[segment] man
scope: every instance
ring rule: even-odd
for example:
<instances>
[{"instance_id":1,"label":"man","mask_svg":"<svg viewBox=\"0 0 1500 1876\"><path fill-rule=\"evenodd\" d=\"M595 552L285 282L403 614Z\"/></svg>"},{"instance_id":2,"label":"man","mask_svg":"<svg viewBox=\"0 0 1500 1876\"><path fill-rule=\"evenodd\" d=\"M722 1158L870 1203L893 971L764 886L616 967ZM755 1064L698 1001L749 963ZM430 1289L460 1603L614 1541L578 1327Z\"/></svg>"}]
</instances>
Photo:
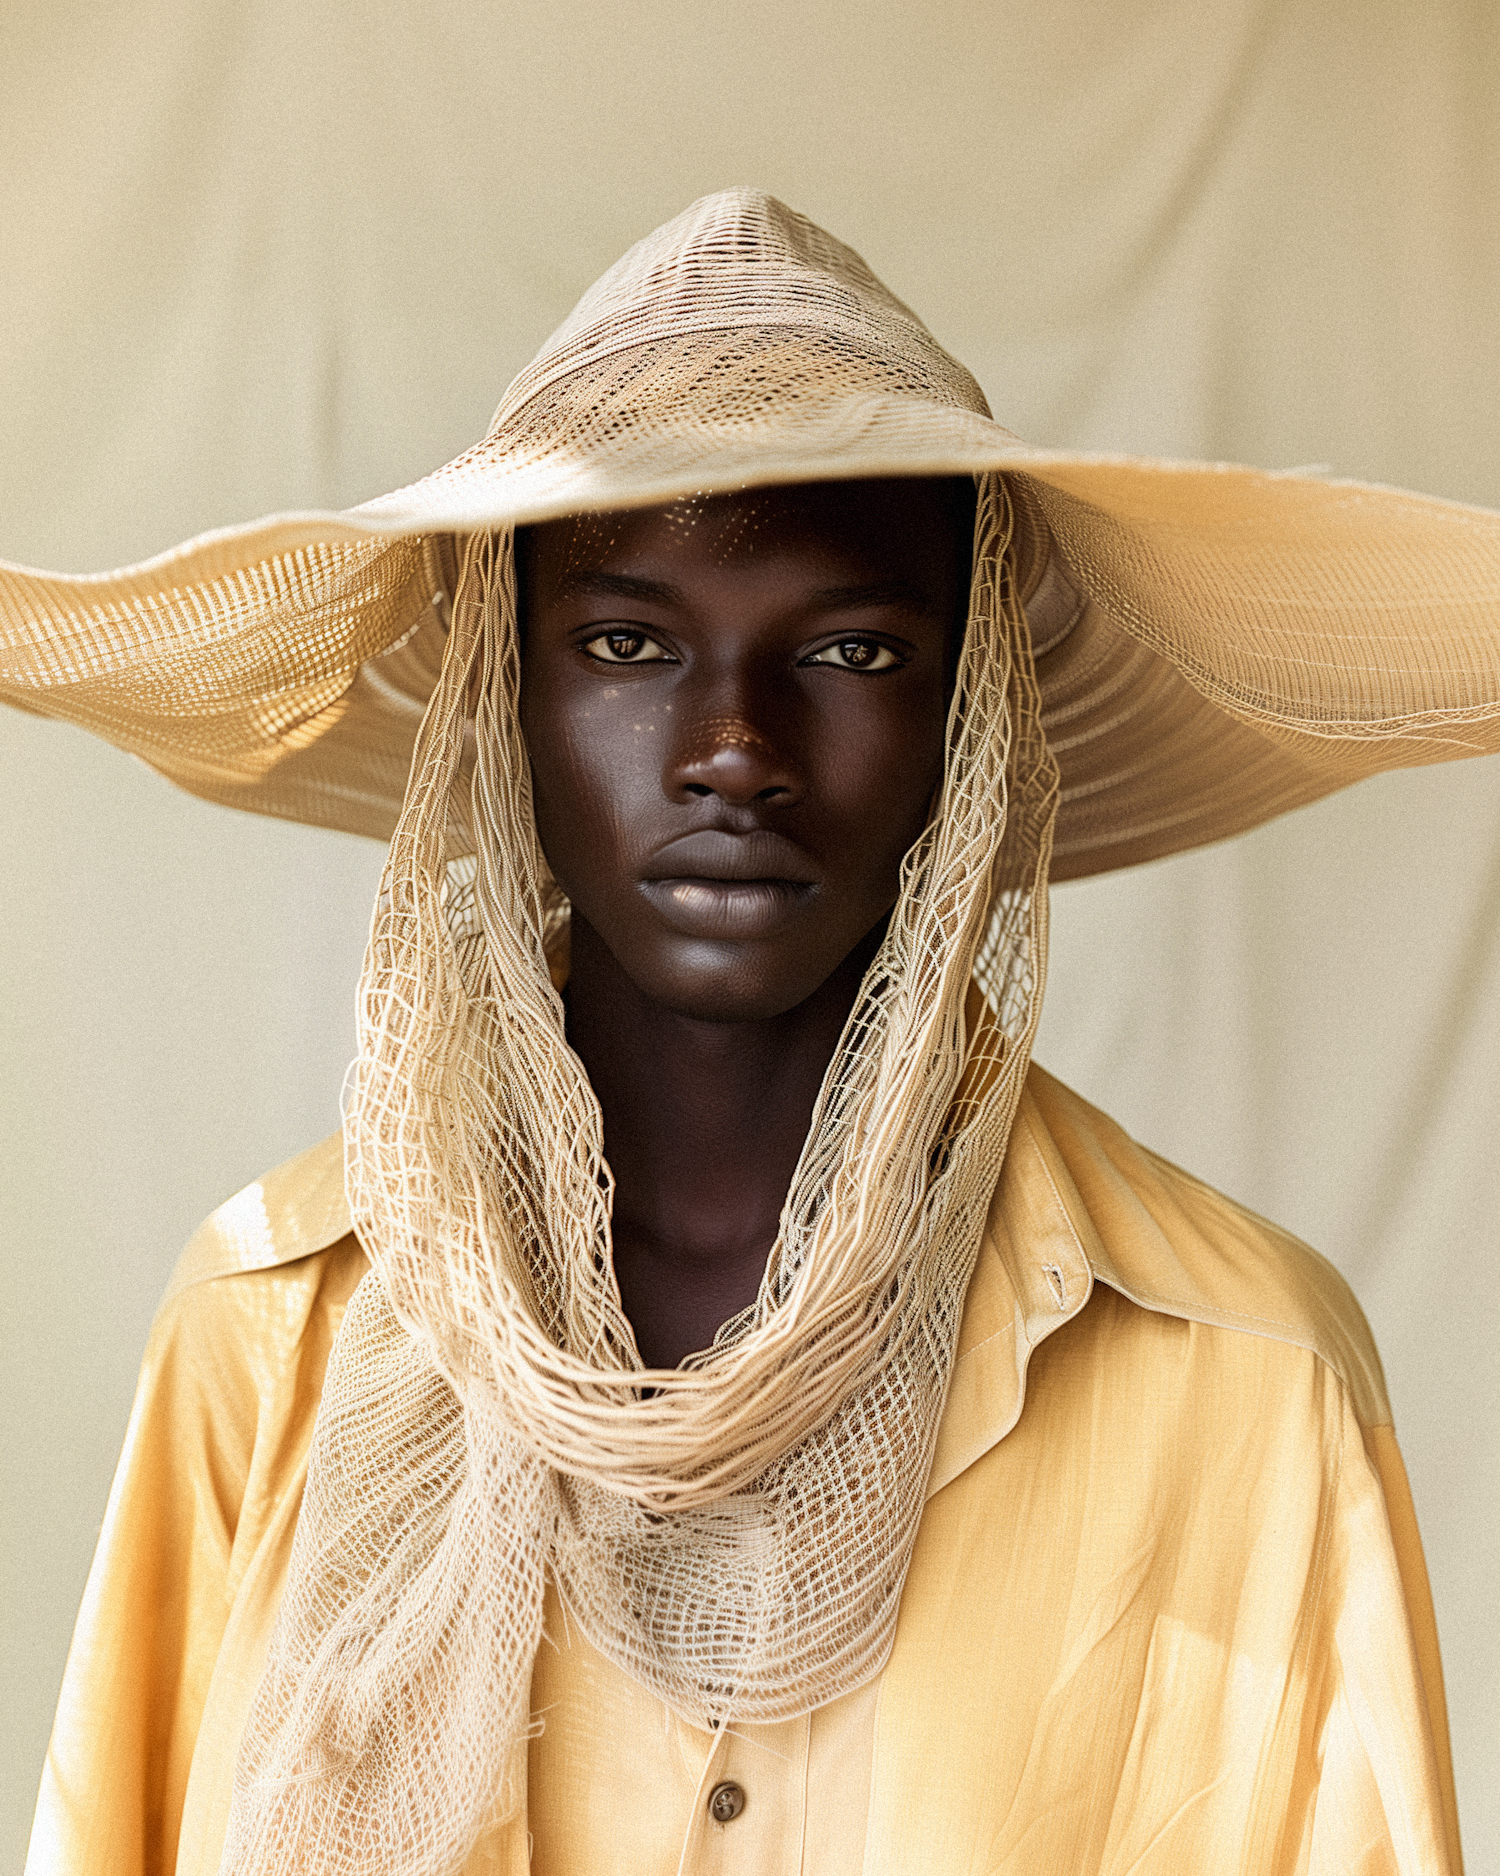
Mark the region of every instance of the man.
<instances>
[{"instance_id":1,"label":"man","mask_svg":"<svg viewBox=\"0 0 1500 1876\"><path fill-rule=\"evenodd\" d=\"M1374 1349L1345 1286L1317 1257L1148 1154L1027 1063L1045 963L1045 889L1062 768L1058 851L1076 872L1225 834L1381 766L1451 753L1456 726L1482 741L1500 689L1493 618L1474 600L1418 621L1424 556L1492 567L1500 530L1434 504L1402 510L1408 561L1381 596L1381 630L1340 662L1298 619L1342 602L1356 638L1369 511L1317 486L1046 458L997 432L970 381L849 253L768 199L740 192L699 204L612 269L508 394L485 445L400 497L184 550L173 618L238 615L250 629L178 651L204 728L159 705L173 650L107 622L108 683L80 664L62 704L211 796L358 825L390 797L405 691L425 701L362 984L361 1044L344 1145L321 1148L232 1200L191 1243L157 1324L60 1711L32 1852L35 1870L1172 1870L1455 1870L1458 1854L1431 1607Z\"/></svg>"}]
</instances>

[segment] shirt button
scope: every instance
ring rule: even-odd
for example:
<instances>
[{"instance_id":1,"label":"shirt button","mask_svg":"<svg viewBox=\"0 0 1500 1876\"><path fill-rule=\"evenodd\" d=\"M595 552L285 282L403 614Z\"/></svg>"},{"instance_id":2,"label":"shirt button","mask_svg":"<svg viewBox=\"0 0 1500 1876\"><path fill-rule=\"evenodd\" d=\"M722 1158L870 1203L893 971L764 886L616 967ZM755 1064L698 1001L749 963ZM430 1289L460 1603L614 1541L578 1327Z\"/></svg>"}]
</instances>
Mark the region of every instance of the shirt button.
<instances>
[{"instance_id":1,"label":"shirt button","mask_svg":"<svg viewBox=\"0 0 1500 1876\"><path fill-rule=\"evenodd\" d=\"M709 1798L708 1807L711 1817L720 1824L726 1824L739 1816L746 1806L746 1794L738 1783L729 1781L721 1783L714 1788Z\"/></svg>"}]
</instances>

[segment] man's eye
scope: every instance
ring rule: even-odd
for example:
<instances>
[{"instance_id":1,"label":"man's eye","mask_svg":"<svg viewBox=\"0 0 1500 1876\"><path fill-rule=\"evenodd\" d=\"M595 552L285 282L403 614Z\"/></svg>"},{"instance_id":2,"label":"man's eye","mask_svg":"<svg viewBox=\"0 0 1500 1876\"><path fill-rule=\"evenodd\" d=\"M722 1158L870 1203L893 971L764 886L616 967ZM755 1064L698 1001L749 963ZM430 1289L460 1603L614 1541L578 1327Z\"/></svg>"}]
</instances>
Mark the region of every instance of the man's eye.
<instances>
[{"instance_id":1,"label":"man's eye","mask_svg":"<svg viewBox=\"0 0 1500 1876\"><path fill-rule=\"evenodd\" d=\"M890 669L901 662L896 653L888 647L868 638L849 638L825 647L804 661L810 664L827 664L838 668L865 673Z\"/></svg>"},{"instance_id":2,"label":"man's eye","mask_svg":"<svg viewBox=\"0 0 1500 1876\"><path fill-rule=\"evenodd\" d=\"M641 631L615 627L586 642L583 647L587 654L603 662L636 664L667 659L668 655L661 646Z\"/></svg>"}]
</instances>

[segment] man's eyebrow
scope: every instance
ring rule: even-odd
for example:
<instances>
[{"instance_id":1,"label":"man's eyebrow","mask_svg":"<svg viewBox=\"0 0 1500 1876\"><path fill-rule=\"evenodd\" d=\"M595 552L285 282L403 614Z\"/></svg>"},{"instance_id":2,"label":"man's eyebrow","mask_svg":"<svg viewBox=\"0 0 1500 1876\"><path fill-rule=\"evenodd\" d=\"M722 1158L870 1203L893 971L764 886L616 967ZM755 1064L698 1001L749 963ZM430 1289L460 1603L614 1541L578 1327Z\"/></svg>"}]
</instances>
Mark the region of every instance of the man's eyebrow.
<instances>
[{"instance_id":1,"label":"man's eyebrow","mask_svg":"<svg viewBox=\"0 0 1500 1876\"><path fill-rule=\"evenodd\" d=\"M921 585L902 579L818 588L806 596L807 609L823 613L901 606L922 613L933 611L932 596ZM555 590L555 598L616 598L646 603L681 604L684 598L680 589L669 582L610 572L599 568L576 568L562 575Z\"/></svg>"},{"instance_id":2,"label":"man's eyebrow","mask_svg":"<svg viewBox=\"0 0 1500 1876\"><path fill-rule=\"evenodd\" d=\"M581 597L611 597L647 603L678 603L683 598L680 590L671 583L609 572L599 569L582 568L569 571L560 580L556 589L557 599Z\"/></svg>"},{"instance_id":3,"label":"man's eyebrow","mask_svg":"<svg viewBox=\"0 0 1500 1876\"><path fill-rule=\"evenodd\" d=\"M922 613L933 611L933 596L919 584L898 579L877 583L821 588L809 596L809 606L820 611L847 611L888 606L900 606Z\"/></svg>"}]
</instances>

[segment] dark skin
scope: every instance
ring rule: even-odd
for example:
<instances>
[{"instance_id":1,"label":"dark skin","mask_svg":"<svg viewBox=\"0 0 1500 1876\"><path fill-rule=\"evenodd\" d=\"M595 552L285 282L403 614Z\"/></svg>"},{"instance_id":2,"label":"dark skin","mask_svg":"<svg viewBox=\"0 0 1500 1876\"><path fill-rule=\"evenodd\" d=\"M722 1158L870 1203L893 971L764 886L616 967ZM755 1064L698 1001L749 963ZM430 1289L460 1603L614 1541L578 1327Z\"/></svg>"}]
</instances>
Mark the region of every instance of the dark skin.
<instances>
[{"instance_id":1,"label":"dark skin","mask_svg":"<svg viewBox=\"0 0 1500 1876\"><path fill-rule=\"evenodd\" d=\"M754 1301L823 1076L898 891L900 861L925 824L941 777L951 661L966 611L971 550L972 488L967 482L912 480L803 485L538 525L519 541L523 631L521 707L543 852L573 907L567 1031L601 1103L615 1196L612 1222L616 1279L645 1364L666 1369L709 1344L721 1324Z\"/></svg>"}]
</instances>

